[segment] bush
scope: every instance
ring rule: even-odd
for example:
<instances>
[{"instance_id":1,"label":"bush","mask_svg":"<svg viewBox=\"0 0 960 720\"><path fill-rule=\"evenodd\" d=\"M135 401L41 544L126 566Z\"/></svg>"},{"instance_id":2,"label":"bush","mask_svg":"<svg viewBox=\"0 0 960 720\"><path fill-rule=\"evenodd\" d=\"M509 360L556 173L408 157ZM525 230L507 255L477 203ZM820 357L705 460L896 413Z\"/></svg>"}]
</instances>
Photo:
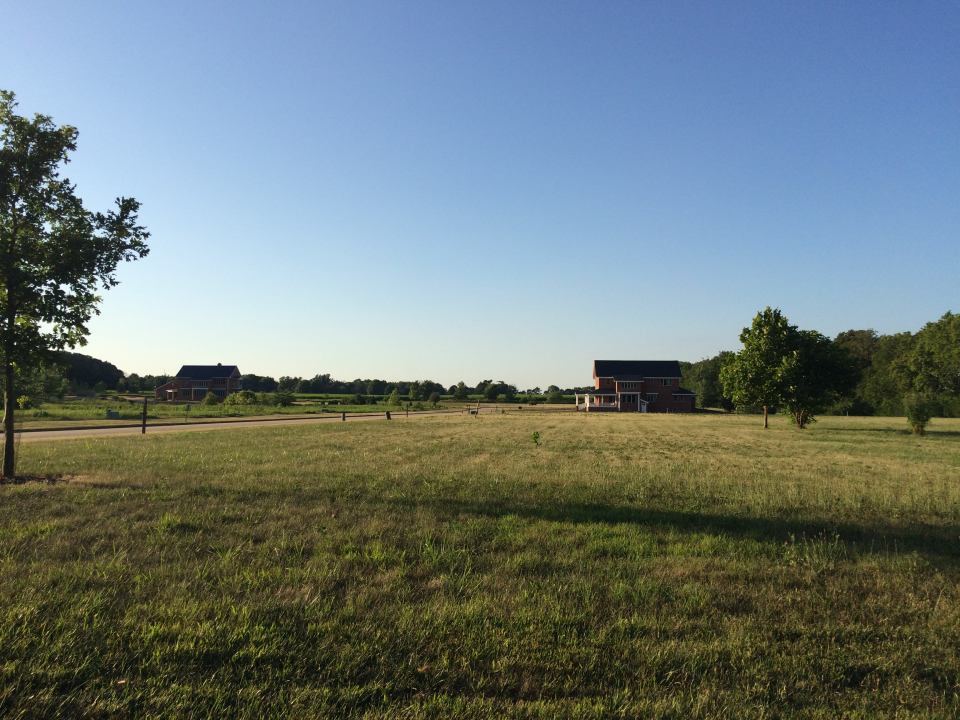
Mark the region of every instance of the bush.
<instances>
[{"instance_id":1,"label":"bush","mask_svg":"<svg viewBox=\"0 0 960 720\"><path fill-rule=\"evenodd\" d=\"M295 397L292 392L280 391L273 395L274 403L281 407L286 407L290 406L294 403Z\"/></svg>"},{"instance_id":2,"label":"bush","mask_svg":"<svg viewBox=\"0 0 960 720\"><path fill-rule=\"evenodd\" d=\"M913 393L905 395L903 403L905 414L909 425L913 433L920 436L924 434L926 425L937 412L938 408L935 400L919 394Z\"/></svg>"},{"instance_id":3,"label":"bush","mask_svg":"<svg viewBox=\"0 0 960 720\"><path fill-rule=\"evenodd\" d=\"M562 403L564 400L562 392L558 389L551 391L547 398L547 402L554 404L558 403Z\"/></svg>"},{"instance_id":4,"label":"bush","mask_svg":"<svg viewBox=\"0 0 960 720\"><path fill-rule=\"evenodd\" d=\"M202 401L202 404L209 406L218 405L220 400L212 390L207 392Z\"/></svg>"},{"instance_id":5,"label":"bush","mask_svg":"<svg viewBox=\"0 0 960 720\"><path fill-rule=\"evenodd\" d=\"M353 396L351 403L353 405L362 405L366 404L366 399L364 395L358 393Z\"/></svg>"},{"instance_id":6,"label":"bush","mask_svg":"<svg viewBox=\"0 0 960 720\"><path fill-rule=\"evenodd\" d=\"M224 404L229 405L249 405L254 403L257 399L255 393L248 390L242 390L242 391L231 393L225 399Z\"/></svg>"},{"instance_id":7,"label":"bush","mask_svg":"<svg viewBox=\"0 0 960 720\"><path fill-rule=\"evenodd\" d=\"M395 387L390 394L386 399L387 405L394 406L400 406L401 401L399 392Z\"/></svg>"},{"instance_id":8,"label":"bush","mask_svg":"<svg viewBox=\"0 0 960 720\"><path fill-rule=\"evenodd\" d=\"M428 402L430 403L435 407L440 400L440 396L437 392L433 392L429 395Z\"/></svg>"}]
</instances>

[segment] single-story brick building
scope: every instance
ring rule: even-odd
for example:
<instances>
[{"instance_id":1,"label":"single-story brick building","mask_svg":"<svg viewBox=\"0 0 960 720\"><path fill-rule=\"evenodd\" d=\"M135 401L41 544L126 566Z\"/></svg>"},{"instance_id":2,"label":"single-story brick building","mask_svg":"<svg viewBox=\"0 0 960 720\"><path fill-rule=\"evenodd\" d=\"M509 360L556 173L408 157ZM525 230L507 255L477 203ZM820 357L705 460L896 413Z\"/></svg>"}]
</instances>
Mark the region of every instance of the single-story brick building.
<instances>
[{"instance_id":1,"label":"single-story brick building","mask_svg":"<svg viewBox=\"0 0 960 720\"><path fill-rule=\"evenodd\" d=\"M577 394L576 402L577 410L617 412L673 412L688 413L694 411L696 394L680 386L681 372L679 361L635 361L595 360L593 374L595 381L595 391Z\"/></svg>"},{"instance_id":2,"label":"single-story brick building","mask_svg":"<svg viewBox=\"0 0 960 720\"><path fill-rule=\"evenodd\" d=\"M182 366L173 380L157 388L155 392L157 400L184 401L192 401L201 400L211 391L222 401L228 394L242 390L242 377L237 366L225 366L219 363L215 365L200 365Z\"/></svg>"}]
</instances>

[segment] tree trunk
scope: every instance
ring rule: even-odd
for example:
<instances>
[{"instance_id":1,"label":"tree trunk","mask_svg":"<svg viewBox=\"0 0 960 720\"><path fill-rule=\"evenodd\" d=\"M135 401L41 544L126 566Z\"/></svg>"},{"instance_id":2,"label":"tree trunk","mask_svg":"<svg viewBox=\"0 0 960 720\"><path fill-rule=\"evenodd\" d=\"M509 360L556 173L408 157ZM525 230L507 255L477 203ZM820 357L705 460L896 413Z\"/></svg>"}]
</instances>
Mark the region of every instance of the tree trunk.
<instances>
[{"instance_id":1,"label":"tree trunk","mask_svg":"<svg viewBox=\"0 0 960 720\"><path fill-rule=\"evenodd\" d=\"M763 426L764 429L768 429L768 406L764 405L764 409Z\"/></svg>"},{"instance_id":2,"label":"tree trunk","mask_svg":"<svg viewBox=\"0 0 960 720\"><path fill-rule=\"evenodd\" d=\"M4 413L4 447L2 477L6 479L13 479L15 470L14 446L14 410L15 406L14 389L14 366L8 359L5 364Z\"/></svg>"}]
</instances>

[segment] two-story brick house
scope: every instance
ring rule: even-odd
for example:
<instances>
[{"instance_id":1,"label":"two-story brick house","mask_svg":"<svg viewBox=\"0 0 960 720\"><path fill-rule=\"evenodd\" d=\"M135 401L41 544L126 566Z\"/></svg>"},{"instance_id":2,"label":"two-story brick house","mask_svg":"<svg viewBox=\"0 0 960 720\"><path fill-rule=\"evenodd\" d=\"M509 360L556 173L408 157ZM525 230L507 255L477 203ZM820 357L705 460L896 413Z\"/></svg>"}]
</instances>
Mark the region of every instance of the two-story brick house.
<instances>
[{"instance_id":1,"label":"two-story brick house","mask_svg":"<svg viewBox=\"0 0 960 720\"><path fill-rule=\"evenodd\" d=\"M157 388L155 392L157 400L184 401L193 401L202 400L211 391L221 400L231 393L240 391L242 387L242 377L237 366L225 366L219 363L215 365L182 366L173 380Z\"/></svg>"},{"instance_id":2,"label":"two-story brick house","mask_svg":"<svg viewBox=\"0 0 960 720\"><path fill-rule=\"evenodd\" d=\"M681 372L679 361L633 361L595 360L593 372L596 388L591 392L577 394L576 403L578 410L624 412L673 412L688 413L694 411L696 394L680 386Z\"/></svg>"}]
</instances>

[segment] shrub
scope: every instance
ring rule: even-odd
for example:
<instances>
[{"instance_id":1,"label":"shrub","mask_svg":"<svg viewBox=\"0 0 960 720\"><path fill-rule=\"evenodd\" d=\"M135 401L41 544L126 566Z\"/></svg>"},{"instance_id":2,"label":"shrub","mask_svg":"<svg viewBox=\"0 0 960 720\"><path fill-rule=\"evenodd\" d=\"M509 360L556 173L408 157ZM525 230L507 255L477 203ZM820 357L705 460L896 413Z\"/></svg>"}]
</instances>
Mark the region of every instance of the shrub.
<instances>
[{"instance_id":1,"label":"shrub","mask_svg":"<svg viewBox=\"0 0 960 720\"><path fill-rule=\"evenodd\" d=\"M364 395L358 393L353 396L351 403L353 405L362 405L366 404L366 399Z\"/></svg>"},{"instance_id":2,"label":"shrub","mask_svg":"<svg viewBox=\"0 0 960 720\"><path fill-rule=\"evenodd\" d=\"M429 395L428 402L430 403L435 407L440 400L440 396L437 392L433 392Z\"/></svg>"},{"instance_id":3,"label":"shrub","mask_svg":"<svg viewBox=\"0 0 960 720\"><path fill-rule=\"evenodd\" d=\"M254 392L247 390L244 390L232 393L227 396L223 404L232 405L249 405L254 403L257 398Z\"/></svg>"},{"instance_id":4,"label":"shrub","mask_svg":"<svg viewBox=\"0 0 960 720\"><path fill-rule=\"evenodd\" d=\"M386 399L387 404L391 406L400 406L401 401L399 392L395 387Z\"/></svg>"},{"instance_id":5,"label":"shrub","mask_svg":"<svg viewBox=\"0 0 960 720\"><path fill-rule=\"evenodd\" d=\"M924 434L926 426L937 411L936 401L926 396L915 393L910 393L905 396L903 401L905 414L909 425L913 433L920 436Z\"/></svg>"},{"instance_id":6,"label":"shrub","mask_svg":"<svg viewBox=\"0 0 960 720\"><path fill-rule=\"evenodd\" d=\"M212 391L208 391L204 397L202 401L203 405L211 406L219 404L219 399L216 394Z\"/></svg>"},{"instance_id":7,"label":"shrub","mask_svg":"<svg viewBox=\"0 0 960 720\"><path fill-rule=\"evenodd\" d=\"M280 391L273 395L274 403L281 407L286 407L290 406L294 403L295 397L292 392Z\"/></svg>"},{"instance_id":8,"label":"shrub","mask_svg":"<svg viewBox=\"0 0 960 720\"><path fill-rule=\"evenodd\" d=\"M563 396L562 392L558 389L551 391L547 398L547 403L563 403Z\"/></svg>"}]
</instances>

